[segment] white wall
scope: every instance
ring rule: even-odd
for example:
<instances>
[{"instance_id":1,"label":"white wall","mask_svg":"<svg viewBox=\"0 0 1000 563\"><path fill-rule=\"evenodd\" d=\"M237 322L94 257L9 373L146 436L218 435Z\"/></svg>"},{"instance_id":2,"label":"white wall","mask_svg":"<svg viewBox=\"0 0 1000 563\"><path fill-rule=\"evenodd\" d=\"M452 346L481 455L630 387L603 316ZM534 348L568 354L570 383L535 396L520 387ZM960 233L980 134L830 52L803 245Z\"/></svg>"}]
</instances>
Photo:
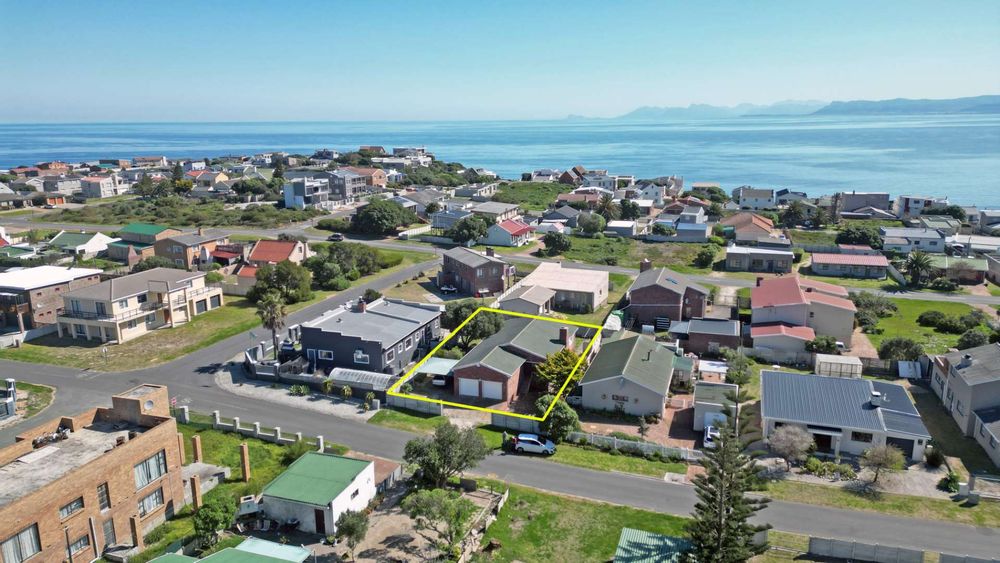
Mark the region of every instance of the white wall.
<instances>
[{"instance_id":1,"label":"white wall","mask_svg":"<svg viewBox=\"0 0 1000 563\"><path fill-rule=\"evenodd\" d=\"M374 474L374 463L369 463L366 467L345 490L324 509L325 527L325 534L335 534L335 524L340 515L346 510L363 511L376 494L376 486ZM299 529L308 533L316 533L314 511L320 507L264 495L262 501L264 512L272 518L282 521L293 519L298 519L300 523ZM358 494L354 498L350 498L356 490Z\"/></svg>"}]
</instances>

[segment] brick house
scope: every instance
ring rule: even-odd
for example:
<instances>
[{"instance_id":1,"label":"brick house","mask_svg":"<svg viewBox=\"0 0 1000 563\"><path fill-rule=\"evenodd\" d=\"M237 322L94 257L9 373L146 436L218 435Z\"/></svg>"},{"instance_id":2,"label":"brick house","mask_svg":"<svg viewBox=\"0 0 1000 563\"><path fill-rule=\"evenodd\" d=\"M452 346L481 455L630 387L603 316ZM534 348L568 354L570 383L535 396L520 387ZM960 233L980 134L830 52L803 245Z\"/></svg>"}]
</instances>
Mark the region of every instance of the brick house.
<instances>
[{"instance_id":1,"label":"brick house","mask_svg":"<svg viewBox=\"0 0 1000 563\"><path fill-rule=\"evenodd\" d=\"M505 291L513 285L516 272L515 267L496 257L492 248L487 248L485 254L460 246L444 252L442 270L438 273L437 286L452 285L462 292L476 296L489 295Z\"/></svg>"},{"instance_id":2,"label":"brick house","mask_svg":"<svg viewBox=\"0 0 1000 563\"><path fill-rule=\"evenodd\" d=\"M62 294L100 283L102 271L98 269L72 268L45 265L0 274L0 327L16 327L19 332L54 324L63 308Z\"/></svg>"},{"instance_id":3,"label":"brick house","mask_svg":"<svg viewBox=\"0 0 1000 563\"><path fill-rule=\"evenodd\" d=\"M680 339L681 347L687 352L692 352L700 355L708 353L718 353L719 349L723 347L738 349L742 343L740 322L735 320L708 318L695 318L688 321L675 322L671 324L669 331L672 336Z\"/></svg>"},{"instance_id":4,"label":"brick house","mask_svg":"<svg viewBox=\"0 0 1000 563\"><path fill-rule=\"evenodd\" d=\"M145 384L112 397L112 408L95 408L74 416L63 416L18 435L15 443L0 450L0 553L5 561L89 561L98 558L106 546L121 544L143 547L143 535L179 511L184 504L181 444L175 421L170 415L167 387Z\"/></svg>"},{"instance_id":5,"label":"brick house","mask_svg":"<svg viewBox=\"0 0 1000 563\"><path fill-rule=\"evenodd\" d=\"M388 182L386 173L384 170L377 168L367 168L349 166L341 168L363 177L366 185L381 188L385 188Z\"/></svg>"},{"instance_id":6,"label":"brick house","mask_svg":"<svg viewBox=\"0 0 1000 563\"><path fill-rule=\"evenodd\" d=\"M634 318L636 323L642 325L654 325L661 320L678 321L705 316L709 293L707 289L695 283L685 276L666 268L653 268L651 262L644 260L640 265L640 274L625 295L629 303L624 309L629 317Z\"/></svg>"},{"instance_id":7,"label":"brick house","mask_svg":"<svg viewBox=\"0 0 1000 563\"><path fill-rule=\"evenodd\" d=\"M154 251L156 256L164 257L174 262L177 266L187 269L193 269L203 265L212 264L211 254L219 244L228 244L228 235L218 231L207 231L199 228L197 232L170 236L156 241L154 245Z\"/></svg>"},{"instance_id":8,"label":"brick house","mask_svg":"<svg viewBox=\"0 0 1000 563\"><path fill-rule=\"evenodd\" d=\"M143 223L130 223L117 232L119 240L109 243L107 250L109 259L126 262L131 266L140 260L154 256L155 252L154 244L158 241L174 236L182 234L180 230L158 225Z\"/></svg>"}]
</instances>

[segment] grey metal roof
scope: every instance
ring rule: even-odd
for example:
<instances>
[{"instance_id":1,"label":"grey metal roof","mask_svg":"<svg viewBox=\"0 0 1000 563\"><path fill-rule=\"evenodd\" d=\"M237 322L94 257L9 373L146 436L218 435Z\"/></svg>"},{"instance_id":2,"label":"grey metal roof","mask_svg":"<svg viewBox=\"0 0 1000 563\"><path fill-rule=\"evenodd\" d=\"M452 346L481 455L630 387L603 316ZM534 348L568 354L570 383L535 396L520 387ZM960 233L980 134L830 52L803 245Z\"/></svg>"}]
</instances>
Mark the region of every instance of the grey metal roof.
<instances>
[{"instance_id":1,"label":"grey metal roof","mask_svg":"<svg viewBox=\"0 0 1000 563\"><path fill-rule=\"evenodd\" d=\"M510 204L490 201L482 203L472 208L472 211L477 213L498 214L506 213L513 209L517 209L520 207L515 204Z\"/></svg>"},{"instance_id":2,"label":"grey metal roof","mask_svg":"<svg viewBox=\"0 0 1000 563\"><path fill-rule=\"evenodd\" d=\"M169 268L155 268L141 272L108 280L97 284L66 293L65 297L89 299L104 301L113 301L149 292L151 282L157 290L162 288L155 282L161 282L166 284L168 291L178 290L188 285L191 280L206 276L205 272L191 272L184 270Z\"/></svg>"},{"instance_id":3,"label":"grey metal roof","mask_svg":"<svg viewBox=\"0 0 1000 563\"><path fill-rule=\"evenodd\" d=\"M550 211L542 216L546 218L555 217L560 217L568 219L571 219L581 214L581 211L573 207L566 205L562 206Z\"/></svg>"},{"instance_id":4,"label":"grey metal roof","mask_svg":"<svg viewBox=\"0 0 1000 563\"><path fill-rule=\"evenodd\" d=\"M191 246L211 241L221 240L227 238L227 234L221 231L210 230L205 231L201 234L195 233L188 233L170 237L166 239L185 246Z\"/></svg>"},{"instance_id":5,"label":"grey metal roof","mask_svg":"<svg viewBox=\"0 0 1000 563\"><path fill-rule=\"evenodd\" d=\"M553 290L540 286L524 286L522 285L511 292L500 301L503 302L518 299L539 305L543 305L552 299L557 294Z\"/></svg>"},{"instance_id":6,"label":"grey metal roof","mask_svg":"<svg viewBox=\"0 0 1000 563\"><path fill-rule=\"evenodd\" d=\"M687 276L665 268L652 268L639 274L630 289L630 291L656 285L666 288L681 294L689 287L706 295L710 292L702 286L690 280Z\"/></svg>"},{"instance_id":7,"label":"grey metal roof","mask_svg":"<svg viewBox=\"0 0 1000 563\"><path fill-rule=\"evenodd\" d=\"M447 198L447 194L433 189L427 189L414 192L404 193L401 197L425 206L433 202L437 202L442 201Z\"/></svg>"},{"instance_id":8,"label":"grey metal roof","mask_svg":"<svg viewBox=\"0 0 1000 563\"><path fill-rule=\"evenodd\" d=\"M502 264L507 263L496 257L491 257L477 251L469 249L465 247L458 246L448 250L444 254L450 258L468 266L474 268L491 263Z\"/></svg>"},{"instance_id":9,"label":"grey metal roof","mask_svg":"<svg viewBox=\"0 0 1000 563\"><path fill-rule=\"evenodd\" d=\"M949 353L942 355L962 379L969 385L975 385L1000 380L1000 342ZM962 366L965 355L970 356L968 365Z\"/></svg>"},{"instance_id":10,"label":"grey metal roof","mask_svg":"<svg viewBox=\"0 0 1000 563\"><path fill-rule=\"evenodd\" d=\"M669 388L674 369L673 365L675 354L649 337L642 335L634 335L604 343L580 382L583 385L619 376L654 391L666 394Z\"/></svg>"},{"instance_id":11,"label":"grey metal roof","mask_svg":"<svg viewBox=\"0 0 1000 563\"><path fill-rule=\"evenodd\" d=\"M357 337L363 340L382 343L383 347L388 344L394 344L440 316L444 306L391 299L379 299L367 305L365 312L343 307L328 311L315 319L302 324L303 327L316 328L328 333Z\"/></svg>"},{"instance_id":12,"label":"grey metal roof","mask_svg":"<svg viewBox=\"0 0 1000 563\"><path fill-rule=\"evenodd\" d=\"M740 336L740 321L723 319L699 318L699 319L690 319L688 333L703 334L709 334L723 336Z\"/></svg>"},{"instance_id":13,"label":"grey metal roof","mask_svg":"<svg viewBox=\"0 0 1000 563\"><path fill-rule=\"evenodd\" d=\"M942 239L946 236L936 229L924 228L894 227L881 227L880 231L883 238L927 239Z\"/></svg>"}]
</instances>

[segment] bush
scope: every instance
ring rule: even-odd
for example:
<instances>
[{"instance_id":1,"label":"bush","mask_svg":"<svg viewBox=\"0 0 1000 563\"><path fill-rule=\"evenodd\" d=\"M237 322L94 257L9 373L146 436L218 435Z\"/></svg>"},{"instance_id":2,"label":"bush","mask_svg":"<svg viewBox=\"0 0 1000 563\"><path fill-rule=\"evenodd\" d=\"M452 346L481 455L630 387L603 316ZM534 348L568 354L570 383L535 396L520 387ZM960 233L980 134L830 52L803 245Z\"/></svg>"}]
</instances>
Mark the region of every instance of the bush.
<instances>
[{"instance_id":1,"label":"bush","mask_svg":"<svg viewBox=\"0 0 1000 563\"><path fill-rule=\"evenodd\" d=\"M942 319L935 326L939 331L951 334L961 334L967 330L967 328L961 318L953 315L944 315Z\"/></svg>"},{"instance_id":2,"label":"bush","mask_svg":"<svg viewBox=\"0 0 1000 563\"><path fill-rule=\"evenodd\" d=\"M944 454L937 448L931 448L927 453L925 457L925 464L929 467L935 468L939 467L944 464L945 458Z\"/></svg>"},{"instance_id":3,"label":"bush","mask_svg":"<svg viewBox=\"0 0 1000 563\"><path fill-rule=\"evenodd\" d=\"M800 263L803 257L804 253L803 249L798 248L794 248L793 251L793 263Z\"/></svg>"},{"instance_id":4,"label":"bush","mask_svg":"<svg viewBox=\"0 0 1000 563\"><path fill-rule=\"evenodd\" d=\"M350 220L343 218L329 218L320 220L316 224L316 228L322 230L334 232L350 232L351 228L351 224Z\"/></svg>"},{"instance_id":5,"label":"bush","mask_svg":"<svg viewBox=\"0 0 1000 563\"><path fill-rule=\"evenodd\" d=\"M970 329L962 334L957 341L956 347L961 350L987 345L989 341L989 335L978 329Z\"/></svg>"},{"instance_id":6,"label":"bush","mask_svg":"<svg viewBox=\"0 0 1000 563\"><path fill-rule=\"evenodd\" d=\"M309 394L309 387L303 384L301 385L292 385L289 389L289 394L296 396L303 396Z\"/></svg>"},{"instance_id":7,"label":"bush","mask_svg":"<svg viewBox=\"0 0 1000 563\"><path fill-rule=\"evenodd\" d=\"M805 471L811 474L816 474L821 470L822 466L822 462L817 458L811 456L806 459L804 466Z\"/></svg>"},{"instance_id":8,"label":"bush","mask_svg":"<svg viewBox=\"0 0 1000 563\"><path fill-rule=\"evenodd\" d=\"M946 315L939 311L934 310L930 311L926 311L920 314L917 319L918 324L922 326L937 327L946 317Z\"/></svg>"},{"instance_id":9,"label":"bush","mask_svg":"<svg viewBox=\"0 0 1000 563\"><path fill-rule=\"evenodd\" d=\"M953 471L949 471L947 475L938 482L938 489L952 493L957 493L959 490L959 475Z\"/></svg>"},{"instance_id":10,"label":"bush","mask_svg":"<svg viewBox=\"0 0 1000 563\"><path fill-rule=\"evenodd\" d=\"M869 309L859 309L857 312L856 317L858 324L866 333L877 326L879 318L875 312Z\"/></svg>"},{"instance_id":11,"label":"bush","mask_svg":"<svg viewBox=\"0 0 1000 563\"><path fill-rule=\"evenodd\" d=\"M645 441L641 437L629 434L619 431L614 431L608 434L608 435L618 439L623 440L637 442Z\"/></svg>"},{"instance_id":12,"label":"bush","mask_svg":"<svg viewBox=\"0 0 1000 563\"><path fill-rule=\"evenodd\" d=\"M933 280L929 285L930 288L939 291L944 291L949 292L958 290L958 284L950 279L944 277L940 277Z\"/></svg>"},{"instance_id":13,"label":"bush","mask_svg":"<svg viewBox=\"0 0 1000 563\"><path fill-rule=\"evenodd\" d=\"M857 478L857 474L852 466L848 464L841 464L836 467L836 471L840 474L840 479L845 480L854 480Z\"/></svg>"}]
</instances>

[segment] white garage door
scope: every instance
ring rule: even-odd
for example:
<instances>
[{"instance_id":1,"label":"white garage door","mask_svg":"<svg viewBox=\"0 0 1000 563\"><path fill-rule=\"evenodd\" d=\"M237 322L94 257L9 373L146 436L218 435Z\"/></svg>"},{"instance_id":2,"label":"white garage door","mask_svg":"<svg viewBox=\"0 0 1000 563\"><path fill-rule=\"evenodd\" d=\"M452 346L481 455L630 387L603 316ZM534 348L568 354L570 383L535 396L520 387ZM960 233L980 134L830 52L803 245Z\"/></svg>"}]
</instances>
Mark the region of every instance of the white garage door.
<instances>
[{"instance_id":1,"label":"white garage door","mask_svg":"<svg viewBox=\"0 0 1000 563\"><path fill-rule=\"evenodd\" d=\"M497 400L501 400L503 398L502 387L502 383L497 382L482 381L482 393L484 398Z\"/></svg>"},{"instance_id":2,"label":"white garage door","mask_svg":"<svg viewBox=\"0 0 1000 563\"><path fill-rule=\"evenodd\" d=\"M465 396L470 396L479 397L479 381L474 379L459 378L459 394Z\"/></svg>"}]
</instances>

